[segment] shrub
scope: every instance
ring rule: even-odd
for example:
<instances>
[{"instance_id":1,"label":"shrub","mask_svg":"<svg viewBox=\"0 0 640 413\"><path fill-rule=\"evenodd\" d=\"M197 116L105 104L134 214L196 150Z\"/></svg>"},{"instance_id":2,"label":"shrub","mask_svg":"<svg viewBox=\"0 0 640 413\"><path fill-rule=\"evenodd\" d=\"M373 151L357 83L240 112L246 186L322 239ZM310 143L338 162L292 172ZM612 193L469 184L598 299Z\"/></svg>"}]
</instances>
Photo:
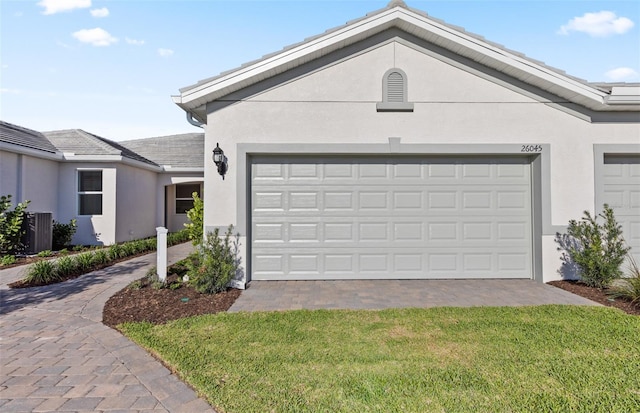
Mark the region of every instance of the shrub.
<instances>
[{"instance_id":1,"label":"shrub","mask_svg":"<svg viewBox=\"0 0 640 413\"><path fill-rule=\"evenodd\" d=\"M185 242L189 240L190 238L190 233L187 229L183 229L183 230L176 232L167 234L167 245L170 246Z\"/></svg>"},{"instance_id":2,"label":"shrub","mask_svg":"<svg viewBox=\"0 0 640 413\"><path fill-rule=\"evenodd\" d=\"M2 266L11 265L16 263L16 257L12 255L5 255L0 258L0 266Z\"/></svg>"},{"instance_id":3,"label":"shrub","mask_svg":"<svg viewBox=\"0 0 640 413\"><path fill-rule=\"evenodd\" d=\"M110 261L108 252L104 249L100 249L93 252L92 262L96 265L104 265L109 263Z\"/></svg>"},{"instance_id":4,"label":"shrub","mask_svg":"<svg viewBox=\"0 0 640 413\"><path fill-rule=\"evenodd\" d=\"M560 250L564 250L568 256L562 256L565 261L570 260L576 264L582 280L588 286L602 288L609 286L612 281L622 275L621 266L629 249L625 244L622 234L622 229L615 219L613 210L605 203L603 213L593 217L588 211L584 211L584 216L580 221L570 220L566 235L556 234L556 240L560 245ZM598 223L598 217L605 219L603 224Z\"/></svg>"},{"instance_id":5,"label":"shrub","mask_svg":"<svg viewBox=\"0 0 640 413\"><path fill-rule=\"evenodd\" d=\"M52 236L52 246L54 250L59 250L64 248L70 245L71 241L77 230L77 223L76 219L71 219L68 224L64 224L60 222L53 221Z\"/></svg>"},{"instance_id":6,"label":"shrub","mask_svg":"<svg viewBox=\"0 0 640 413\"><path fill-rule=\"evenodd\" d=\"M39 257L51 257L53 254L54 253L50 250L44 250L42 251L41 251L36 254L38 258Z\"/></svg>"},{"instance_id":7,"label":"shrub","mask_svg":"<svg viewBox=\"0 0 640 413\"><path fill-rule=\"evenodd\" d=\"M621 279L611 290L611 296L615 298L622 298L628 300L637 305L640 305L640 269L630 253L628 256L629 265L628 272L628 276Z\"/></svg>"},{"instance_id":8,"label":"shrub","mask_svg":"<svg viewBox=\"0 0 640 413\"><path fill-rule=\"evenodd\" d=\"M75 255L74 258L78 268L82 271L87 271L93 268L94 262L94 252L86 252Z\"/></svg>"},{"instance_id":9,"label":"shrub","mask_svg":"<svg viewBox=\"0 0 640 413\"><path fill-rule=\"evenodd\" d=\"M189 269L188 273L189 283L198 291L202 293L215 293L223 291L236 274L237 268L237 252L238 244L237 240L240 235L235 235L235 240L231 240L233 226L229 226L228 230L223 237L219 237L219 231L217 227L213 233L208 233L204 242L198 246L196 251L187 262Z\"/></svg>"},{"instance_id":10,"label":"shrub","mask_svg":"<svg viewBox=\"0 0 640 413\"><path fill-rule=\"evenodd\" d=\"M188 232L189 240L190 238L194 246L202 243L203 239L203 202L198 195L196 191L192 195L194 200L194 204L193 208L187 211L187 215L189 222L184 224Z\"/></svg>"},{"instance_id":11,"label":"shrub","mask_svg":"<svg viewBox=\"0 0 640 413\"><path fill-rule=\"evenodd\" d=\"M109 247L109 256L111 260L116 260L118 259L126 256L126 253L123 248L121 244L114 244Z\"/></svg>"},{"instance_id":12,"label":"shrub","mask_svg":"<svg viewBox=\"0 0 640 413\"><path fill-rule=\"evenodd\" d=\"M44 260L33 263L28 269L24 280L30 283L43 284L47 284L59 281L60 278L57 270L56 266L53 261L47 260Z\"/></svg>"},{"instance_id":13,"label":"shrub","mask_svg":"<svg viewBox=\"0 0 640 413\"><path fill-rule=\"evenodd\" d=\"M26 209L30 201L27 200L17 204L13 210L10 209L12 204L10 195L0 197L0 255L11 254L17 253L22 248L21 239L24 233L22 226Z\"/></svg>"},{"instance_id":14,"label":"shrub","mask_svg":"<svg viewBox=\"0 0 640 413\"><path fill-rule=\"evenodd\" d=\"M55 264L59 278L61 278L71 274L77 271L76 261L72 257L68 256L64 256L59 258L55 261Z\"/></svg>"}]
</instances>

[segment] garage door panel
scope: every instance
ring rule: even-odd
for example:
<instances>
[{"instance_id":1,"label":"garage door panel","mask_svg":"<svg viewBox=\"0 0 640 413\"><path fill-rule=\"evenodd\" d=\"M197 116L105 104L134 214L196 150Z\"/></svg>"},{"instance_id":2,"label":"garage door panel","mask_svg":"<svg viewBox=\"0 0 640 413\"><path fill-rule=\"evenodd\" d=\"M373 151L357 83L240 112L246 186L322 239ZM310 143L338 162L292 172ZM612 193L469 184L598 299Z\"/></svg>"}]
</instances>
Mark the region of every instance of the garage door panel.
<instances>
[{"instance_id":1,"label":"garage door panel","mask_svg":"<svg viewBox=\"0 0 640 413\"><path fill-rule=\"evenodd\" d=\"M442 278L531 278L531 258L530 165L523 159L486 159L400 158L393 160L379 158L321 159L266 157L252 161L252 271L254 279Z\"/></svg>"},{"instance_id":2,"label":"garage door panel","mask_svg":"<svg viewBox=\"0 0 640 413\"><path fill-rule=\"evenodd\" d=\"M613 208L616 219L621 226L625 240L632 249L632 253L637 262L640 262L640 155L605 155L602 177L602 199L598 199L599 206L606 203Z\"/></svg>"}]
</instances>

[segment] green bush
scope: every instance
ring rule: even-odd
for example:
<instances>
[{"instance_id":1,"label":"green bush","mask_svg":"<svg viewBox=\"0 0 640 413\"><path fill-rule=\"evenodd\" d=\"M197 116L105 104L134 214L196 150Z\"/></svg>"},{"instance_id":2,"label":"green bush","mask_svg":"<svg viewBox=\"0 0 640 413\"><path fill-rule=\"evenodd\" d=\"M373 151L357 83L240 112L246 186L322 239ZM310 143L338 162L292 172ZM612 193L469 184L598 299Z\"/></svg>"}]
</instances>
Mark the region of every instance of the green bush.
<instances>
[{"instance_id":1,"label":"green bush","mask_svg":"<svg viewBox=\"0 0 640 413\"><path fill-rule=\"evenodd\" d=\"M203 242L203 203L202 199L198 195L196 191L192 195L194 202L193 208L187 211L187 215L189 222L184 224L188 232L189 239L191 239L193 245L197 245Z\"/></svg>"},{"instance_id":2,"label":"green bush","mask_svg":"<svg viewBox=\"0 0 640 413\"><path fill-rule=\"evenodd\" d=\"M108 253L105 249L101 249L93 252L93 255L92 260L93 264L102 266L103 265L107 264L110 262L110 258Z\"/></svg>"},{"instance_id":3,"label":"green bush","mask_svg":"<svg viewBox=\"0 0 640 413\"><path fill-rule=\"evenodd\" d=\"M224 291L229 283L236 274L237 268L237 262L238 234L233 241L232 236L233 226L229 226L228 230L223 237L219 237L219 231L217 227L213 233L208 233L204 242L197 246L197 250L191 256L187 263L189 270L187 274L189 278L189 284L193 286L198 292L211 294Z\"/></svg>"},{"instance_id":4,"label":"green bush","mask_svg":"<svg viewBox=\"0 0 640 413\"><path fill-rule=\"evenodd\" d=\"M39 257L51 257L53 254L54 253L50 250L44 250L42 251L41 251L36 254L38 258Z\"/></svg>"},{"instance_id":5,"label":"green bush","mask_svg":"<svg viewBox=\"0 0 640 413\"><path fill-rule=\"evenodd\" d=\"M188 241L190 238L190 233L187 229L183 229L183 230L176 232L167 234L167 245L170 246L182 243ZM155 246L154 244L154 248L155 250Z\"/></svg>"},{"instance_id":6,"label":"green bush","mask_svg":"<svg viewBox=\"0 0 640 413\"><path fill-rule=\"evenodd\" d=\"M65 277L77 271L76 261L72 257L68 256L59 257L55 262L57 273L60 278Z\"/></svg>"},{"instance_id":7,"label":"green bush","mask_svg":"<svg viewBox=\"0 0 640 413\"><path fill-rule=\"evenodd\" d=\"M3 266L15 264L16 262L17 261L15 256L13 255L5 255L0 258L0 266Z\"/></svg>"},{"instance_id":8,"label":"green bush","mask_svg":"<svg viewBox=\"0 0 640 413\"><path fill-rule=\"evenodd\" d=\"M560 249L565 251L567 255L562 259L574 262L577 266L580 277L585 284L592 287L601 288L608 287L614 279L618 278L622 275L621 266L629 249L625 244L622 234L622 229L615 219L613 210L605 203L603 213L593 217L588 211L584 211L584 216L580 221L570 220L566 235L556 234L556 240L560 245ZM598 216L605 221L601 225L598 221Z\"/></svg>"},{"instance_id":9,"label":"green bush","mask_svg":"<svg viewBox=\"0 0 640 413\"><path fill-rule=\"evenodd\" d=\"M109 256L111 260L117 260L121 258L126 257L126 252L122 246L122 244L114 244L109 247Z\"/></svg>"},{"instance_id":10,"label":"green bush","mask_svg":"<svg viewBox=\"0 0 640 413\"><path fill-rule=\"evenodd\" d=\"M30 283L41 284L48 284L56 282L60 280L60 277L57 270L56 266L54 262L50 260L42 260L35 263L28 268L27 273L24 280Z\"/></svg>"},{"instance_id":11,"label":"green bush","mask_svg":"<svg viewBox=\"0 0 640 413\"><path fill-rule=\"evenodd\" d=\"M94 265L94 253L90 251L88 252L81 253L74 256L77 266L81 271L88 271L92 269Z\"/></svg>"},{"instance_id":12,"label":"green bush","mask_svg":"<svg viewBox=\"0 0 640 413\"><path fill-rule=\"evenodd\" d=\"M77 230L77 223L76 219L72 219L68 224L64 224L60 222L53 220L52 237L52 246L54 250L59 250L64 248L70 245L71 241Z\"/></svg>"},{"instance_id":13,"label":"green bush","mask_svg":"<svg viewBox=\"0 0 640 413\"><path fill-rule=\"evenodd\" d=\"M621 278L611 290L611 296L615 298L622 298L628 300L637 305L640 305L640 269L631 255L629 253L628 258L629 263L628 274L626 277Z\"/></svg>"},{"instance_id":14,"label":"green bush","mask_svg":"<svg viewBox=\"0 0 640 413\"><path fill-rule=\"evenodd\" d=\"M27 200L17 204L13 210L11 210L11 195L0 196L0 255L16 254L22 248L21 239L24 233L22 226L26 209L30 201Z\"/></svg>"}]
</instances>

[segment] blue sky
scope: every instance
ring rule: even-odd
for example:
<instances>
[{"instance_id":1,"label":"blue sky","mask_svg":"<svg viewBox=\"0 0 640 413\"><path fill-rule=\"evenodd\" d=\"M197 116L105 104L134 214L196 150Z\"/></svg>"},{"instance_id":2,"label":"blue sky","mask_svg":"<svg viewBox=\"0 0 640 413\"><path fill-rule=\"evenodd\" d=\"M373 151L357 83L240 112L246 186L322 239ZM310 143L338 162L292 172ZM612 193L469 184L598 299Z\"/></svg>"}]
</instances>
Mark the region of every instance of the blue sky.
<instances>
[{"instance_id":1,"label":"blue sky","mask_svg":"<svg viewBox=\"0 0 640 413\"><path fill-rule=\"evenodd\" d=\"M336 1L332 0L263 1L89 0L0 0L0 119L39 131L79 128L116 141L196 131L200 130L186 123L184 112L173 103L170 96L178 94L178 89L260 57L386 6L389 0ZM640 82L640 2L636 0L616 1L505 0L501 1L430 1L406 0L407 5L424 11L433 17L458 26L578 77L593 82Z\"/></svg>"}]
</instances>

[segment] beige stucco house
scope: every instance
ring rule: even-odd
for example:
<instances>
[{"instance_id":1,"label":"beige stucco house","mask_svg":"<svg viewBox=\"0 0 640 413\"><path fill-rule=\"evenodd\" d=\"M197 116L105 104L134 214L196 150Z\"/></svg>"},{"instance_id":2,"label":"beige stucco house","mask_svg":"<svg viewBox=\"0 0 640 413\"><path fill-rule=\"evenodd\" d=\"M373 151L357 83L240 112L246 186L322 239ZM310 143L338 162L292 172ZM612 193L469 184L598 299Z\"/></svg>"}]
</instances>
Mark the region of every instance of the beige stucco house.
<instances>
[{"instance_id":1,"label":"beige stucco house","mask_svg":"<svg viewBox=\"0 0 640 413\"><path fill-rule=\"evenodd\" d=\"M561 278L561 260L554 237L572 219L581 218L583 210L598 211L605 202L611 204L636 255L640 248L640 84L591 84L434 18L394 0L387 7L245 65L181 89L174 99L192 121L201 123L205 132L204 194L206 231L233 225L240 234L244 275L241 285L251 280L279 280L409 278L521 278L545 281ZM228 169L223 179L211 157L217 144L225 153Z\"/></svg>"},{"instance_id":2,"label":"beige stucco house","mask_svg":"<svg viewBox=\"0 0 640 413\"><path fill-rule=\"evenodd\" d=\"M47 132L42 133L16 125L0 121L0 195L11 195L14 202L29 200L28 212L51 212L54 220L65 223L76 218L78 227L72 243L84 245L106 245L156 235L155 227L163 226L172 231L179 231L187 220L186 212L192 205L191 192L202 192L203 170L203 133L175 135L121 142L115 142L78 129Z\"/></svg>"}]
</instances>

